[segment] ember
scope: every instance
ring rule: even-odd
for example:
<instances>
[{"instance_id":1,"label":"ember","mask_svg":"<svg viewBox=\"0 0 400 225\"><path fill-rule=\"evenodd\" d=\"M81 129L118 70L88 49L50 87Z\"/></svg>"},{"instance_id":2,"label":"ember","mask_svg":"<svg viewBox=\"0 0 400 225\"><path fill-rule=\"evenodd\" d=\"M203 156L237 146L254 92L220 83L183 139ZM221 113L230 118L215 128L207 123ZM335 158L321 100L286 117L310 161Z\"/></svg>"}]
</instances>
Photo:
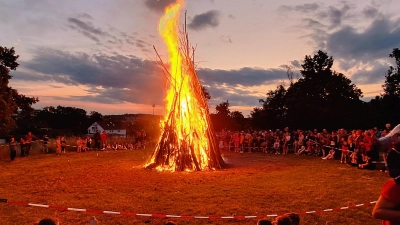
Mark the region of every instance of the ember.
<instances>
[{"instance_id":1,"label":"ember","mask_svg":"<svg viewBox=\"0 0 400 225\"><path fill-rule=\"evenodd\" d=\"M224 164L217 145L210 120L208 106L206 100L203 95L200 82L195 69L194 59L194 49L190 46L186 29L186 22L180 36L178 24L180 9L183 3L180 1L168 7L165 12L159 23L159 32L168 48L169 64L168 68L163 62L159 56L160 62L168 81L168 88L166 96L166 111L165 116L161 124L162 131L156 148L149 162L145 167L150 169L174 171L197 171L212 170L222 168Z\"/></svg>"}]
</instances>

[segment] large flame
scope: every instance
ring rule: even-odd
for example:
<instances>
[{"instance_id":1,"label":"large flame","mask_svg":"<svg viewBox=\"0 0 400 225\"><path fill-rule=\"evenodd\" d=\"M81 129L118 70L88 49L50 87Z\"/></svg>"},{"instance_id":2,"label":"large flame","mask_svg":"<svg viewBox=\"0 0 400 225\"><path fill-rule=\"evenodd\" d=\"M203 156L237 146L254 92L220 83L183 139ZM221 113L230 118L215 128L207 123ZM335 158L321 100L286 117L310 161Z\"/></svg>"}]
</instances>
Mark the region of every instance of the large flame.
<instances>
[{"instance_id":1,"label":"large flame","mask_svg":"<svg viewBox=\"0 0 400 225\"><path fill-rule=\"evenodd\" d=\"M209 165L210 159L210 143L207 133L209 126L208 108L204 104L205 101L199 90L200 86L199 82L193 79L198 79L196 74L190 74L195 72L193 68L193 62L187 60L187 52L182 51L182 41L179 35L179 22L180 10L184 1L179 1L168 7L159 22L159 32L163 39L168 49L169 68L169 86L167 91L165 100L166 108L165 117L161 124L161 129L173 129L177 139L174 145L170 144L169 148L174 150L164 154L164 157L168 157L168 161L156 167L157 170L162 170L177 171L177 161L185 157L194 158L194 162L190 161L191 164L197 164L186 166L182 169L186 171L215 169ZM148 165L156 163L156 155L154 153ZM171 116L175 121L170 128L166 126L170 126ZM163 141L161 136L159 143Z\"/></svg>"}]
</instances>

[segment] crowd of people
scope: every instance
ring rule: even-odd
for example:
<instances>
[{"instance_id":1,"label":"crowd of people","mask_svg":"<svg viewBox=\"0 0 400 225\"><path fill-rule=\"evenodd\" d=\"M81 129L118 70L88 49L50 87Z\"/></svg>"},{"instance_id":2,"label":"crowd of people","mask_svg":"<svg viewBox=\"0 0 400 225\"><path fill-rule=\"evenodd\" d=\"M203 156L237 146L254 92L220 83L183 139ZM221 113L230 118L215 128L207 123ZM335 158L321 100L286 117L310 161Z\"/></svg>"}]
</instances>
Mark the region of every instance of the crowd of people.
<instances>
[{"instance_id":1,"label":"crowd of people","mask_svg":"<svg viewBox=\"0 0 400 225\"><path fill-rule=\"evenodd\" d=\"M72 145L76 149L77 152L84 152L92 150L106 151L129 150L144 149L146 145L147 141L147 135L145 131L139 131L135 132L134 137L135 142L121 142L113 141L109 137L105 131L101 132L97 131L93 136L87 135L83 137L77 137L76 145ZM33 132L28 132L27 135L20 138L19 142L12 136L8 145L10 150L10 161L13 162L17 156L17 151L20 150L20 157L25 157L29 156L32 149L32 142L39 142L41 146L41 151L44 153L49 153L49 148L50 140L48 135L44 135L41 139L36 136L31 133ZM63 136L57 136L55 142L55 151L56 155L66 154L66 148L71 145L67 144L66 138Z\"/></svg>"},{"instance_id":2,"label":"crowd of people","mask_svg":"<svg viewBox=\"0 0 400 225\"><path fill-rule=\"evenodd\" d=\"M318 156L325 160L334 159L338 160L342 163L346 163L361 169L374 169L378 160L380 159L380 144L378 139L388 134L392 129L390 124L386 124L385 128L381 132L376 128L365 130L353 130L349 131L342 129L329 132L325 129L320 131L316 129L310 131L296 130L292 131L287 127L282 130L278 129L274 131L270 130L246 131L232 131L223 130L216 134L219 142L219 146L220 150L227 150L242 153L250 153L257 152L277 154L289 154ZM385 160L385 153L382 158Z\"/></svg>"}]
</instances>

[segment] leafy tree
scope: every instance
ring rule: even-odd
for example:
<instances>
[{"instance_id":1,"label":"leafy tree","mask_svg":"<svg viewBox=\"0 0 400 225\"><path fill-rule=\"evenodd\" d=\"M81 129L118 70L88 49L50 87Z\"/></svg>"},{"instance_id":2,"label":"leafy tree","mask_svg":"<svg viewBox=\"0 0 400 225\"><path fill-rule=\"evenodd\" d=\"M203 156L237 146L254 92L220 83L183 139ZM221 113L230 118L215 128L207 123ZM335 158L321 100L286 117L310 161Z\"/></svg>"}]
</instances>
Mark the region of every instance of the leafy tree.
<instances>
[{"instance_id":1,"label":"leafy tree","mask_svg":"<svg viewBox=\"0 0 400 225\"><path fill-rule=\"evenodd\" d=\"M396 124L400 123L400 51L398 48L394 48L391 54L388 56L395 59L396 67L390 66L385 77L385 81L383 86L384 92L381 97L375 98L373 102L372 99L370 103L371 110L374 115L378 115L377 120L381 123L376 126L382 126L382 124L389 123ZM380 108L376 107L379 104Z\"/></svg>"},{"instance_id":2,"label":"leafy tree","mask_svg":"<svg viewBox=\"0 0 400 225\"><path fill-rule=\"evenodd\" d=\"M79 108L58 106L56 107L51 106L49 107L45 107L41 111L37 113L37 120L42 121L46 121L50 128L57 130L69 130L75 134L82 134L87 133L86 128L90 125L89 119L85 110Z\"/></svg>"},{"instance_id":3,"label":"leafy tree","mask_svg":"<svg viewBox=\"0 0 400 225\"><path fill-rule=\"evenodd\" d=\"M103 119L103 115L100 113L95 111L91 111L89 115L90 124L91 123L93 123L97 121L102 121Z\"/></svg>"},{"instance_id":4,"label":"leafy tree","mask_svg":"<svg viewBox=\"0 0 400 225\"><path fill-rule=\"evenodd\" d=\"M202 92L204 97L208 100L212 99L211 98L211 96L209 92L206 87L202 86L201 85Z\"/></svg>"},{"instance_id":5,"label":"leafy tree","mask_svg":"<svg viewBox=\"0 0 400 225\"><path fill-rule=\"evenodd\" d=\"M15 70L19 65L17 62L19 55L15 55L15 51L14 48L0 47L0 137L8 134L17 127L15 119L18 117L25 117L31 115L34 111L32 105L38 102L38 98L32 97L26 97L25 95L19 94L17 90L9 87L9 80L13 78L10 74L10 70Z\"/></svg>"},{"instance_id":6,"label":"leafy tree","mask_svg":"<svg viewBox=\"0 0 400 225\"><path fill-rule=\"evenodd\" d=\"M286 102L286 96L287 90L282 86L284 85L281 85L277 86L276 90L272 90L267 93L267 97L266 100L260 99L259 102L263 104L263 110L265 111L264 118L262 118L266 121L268 129L269 128L280 128L284 126L285 126L286 120L287 109Z\"/></svg>"},{"instance_id":7,"label":"leafy tree","mask_svg":"<svg viewBox=\"0 0 400 225\"><path fill-rule=\"evenodd\" d=\"M242 113L242 112L236 110L231 112L230 111L230 116L232 123L232 129L235 130L242 130L244 128L245 124L245 118Z\"/></svg>"},{"instance_id":8,"label":"leafy tree","mask_svg":"<svg viewBox=\"0 0 400 225\"><path fill-rule=\"evenodd\" d=\"M216 114L221 117L228 118L229 118L230 113L229 106L229 102L228 100L225 102L223 102L216 106Z\"/></svg>"},{"instance_id":9,"label":"leafy tree","mask_svg":"<svg viewBox=\"0 0 400 225\"><path fill-rule=\"evenodd\" d=\"M383 86L384 92L383 96L395 96L400 97L400 50L396 47L389 56L390 58L394 58L396 62L396 68L395 68L391 66L390 67L385 77L386 78L385 82Z\"/></svg>"},{"instance_id":10,"label":"leafy tree","mask_svg":"<svg viewBox=\"0 0 400 225\"><path fill-rule=\"evenodd\" d=\"M282 86L278 86L276 90L268 92L266 100L259 100L263 104L262 111L259 110L252 112L252 116L258 116L258 120L253 119L253 123L261 123L260 116L272 128L281 128L285 126L297 127L305 129L320 128L335 128L344 127L348 128L360 123L359 116L360 110L363 106L360 97L362 97L362 92L345 76L332 70L334 60L323 51L319 51L313 56L306 56L302 65L301 76L296 82L293 82L292 76L288 75L291 84L287 90Z\"/></svg>"},{"instance_id":11,"label":"leafy tree","mask_svg":"<svg viewBox=\"0 0 400 225\"><path fill-rule=\"evenodd\" d=\"M357 119L357 111L362 103L359 98L363 96L360 89L341 73L338 73L332 70L334 60L323 51L319 51L313 56L306 56L302 68L301 73L302 77L288 89L287 94L286 106L288 110L287 115L289 126L306 128L310 129L315 128L329 128L350 127L353 122Z\"/></svg>"}]
</instances>

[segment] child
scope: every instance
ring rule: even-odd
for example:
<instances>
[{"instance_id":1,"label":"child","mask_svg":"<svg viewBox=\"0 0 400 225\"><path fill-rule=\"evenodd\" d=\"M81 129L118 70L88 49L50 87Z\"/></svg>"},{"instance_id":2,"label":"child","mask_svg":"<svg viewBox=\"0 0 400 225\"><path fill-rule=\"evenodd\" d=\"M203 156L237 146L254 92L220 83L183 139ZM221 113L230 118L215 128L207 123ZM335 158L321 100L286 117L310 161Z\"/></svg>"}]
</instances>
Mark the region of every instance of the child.
<instances>
[{"instance_id":1,"label":"child","mask_svg":"<svg viewBox=\"0 0 400 225\"><path fill-rule=\"evenodd\" d=\"M273 147L275 151L275 154L280 154L280 139L278 138L277 137L274 143Z\"/></svg>"},{"instance_id":2,"label":"child","mask_svg":"<svg viewBox=\"0 0 400 225\"><path fill-rule=\"evenodd\" d=\"M133 150L133 144L131 143L128 144L128 149L131 150Z\"/></svg>"},{"instance_id":3,"label":"child","mask_svg":"<svg viewBox=\"0 0 400 225\"><path fill-rule=\"evenodd\" d=\"M239 148L240 138L238 133L235 133L233 140L234 138L234 152L239 152Z\"/></svg>"},{"instance_id":4,"label":"child","mask_svg":"<svg viewBox=\"0 0 400 225\"><path fill-rule=\"evenodd\" d=\"M342 147L341 150L342 154L341 155L341 159L340 163L347 163L347 157L349 149L349 145L348 145L347 141L344 140L342 143Z\"/></svg>"},{"instance_id":5,"label":"child","mask_svg":"<svg viewBox=\"0 0 400 225\"><path fill-rule=\"evenodd\" d=\"M370 156L364 156L365 159L363 164L359 164L358 167L360 169L373 169L372 166L373 166L372 161Z\"/></svg>"},{"instance_id":6,"label":"child","mask_svg":"<svg viewBox=\"0 0 400 225\"><path fill-rule=\"evenodd\" d=\"M82 150L82 142L81 144L82 140L81 137L78 137L77 144L77 151L79 154Z\"/></svg>"},{"instance_id":7,"label":"child","mask_svg":"<svg viewBox=\"0 0 400 225\"><path fill-rule=\"evenodd\" d=\"M66 142L64 137L61 137L60 144L61 142L61 153L65 154Z\"/></svg>"},{"instance_id":8,"label":"child","mask_svg":"<svg viewBox=\"0 0 400 225\"><path fill-rule=\"evenodd\" d=\"M283 141L283 154L287 154L288 152L289 144L290 146L291 137L289 132L287 132L284 134Z\"/></svg>"},{"instance_id":9,"label":"child","mask_svg":"<svg viewBox=\"0 0 400 225\"><path fill-rule=\"evenodd\" d=\"M25 140L24 138L20 138L20 147L21 151L20 153L20 157L25 157L25 153L26 149Z\"/></svg>"},{"instance_id":10,"label":"child","mask_svg":"<svg viewBox=\"0 0 400 225\"><path fill-rule=\"evenodd\" d=\"M57 156L60 155L61 151L61 140L60 136L58 136L56 142L56 152Z\"/></svg>"},{"instance_id":11,"label":"child","mask_svg":"<svg viewBox=\"0 0 400 225\"><path fill-rule=\"evenodd\" d=\"M10 142L9 144L10 154L10 158L11 162L13 162L16 156L16 151L17 145L18 143L16 142L14 137L12 137Z\"/></svg>"},{"instance_id":12,"label":"child","mask_svg":"<svg viewBox=\"0 0 400 225\"><path fill-rule=\"evenodd\" d=\"M135 149L139 149L143 146L142 145L141 141L138 141L135 146Z\"/></svg>"},{"instance_id":13,"label":"child","mask_svg":"<svg viewBox=\"0 0 400 225\"><path fill-rule=\"evenodd\" d=\"M81 144L80 142L81 148L81 150L85 152L88 150L86 144L85 140L83 139L85 138L81 138Z\"/></svg>"},{"instance_id":14,"label":"child","mask_svg":"<svg viewBox=\"0 0 400 225\"><path fill-rule=\"evenodd\" d=\"M86 139L86 150L90 150L91 146L92 140L90 136L87 136Z\"/></svg>"},{"instance_id":15,"label":"child","mask_svg":"<svg viewBox=\"0 0 400 225\"><path fill-rule=\"evenodd\" d=\"M332 148L329 152L329 153L326 157L322 157L322 159L329 159L327 160L332 159L333 159L335 154L335 150Z\"/></svg>"},{"instance_id":16,"label":"child","mask_svg":"<svg viewBox=\"0 0 400 225\"><path fill-rule=\"evenodd\" d=\"M351 162L350 160L350 165L354 166L358 166L358 149L356 150L355 151L351 153L350 158Z\"/></svg>"},{"instance_id":17,"label":"child","mask_svg":"<svg viewBox=\"0 0 400 225\"><path fill-rule=\"evenodd\" d=\"M118 147L118 145L115 141L113 145L112 144L112 149L115 151L117 151Z\"/></svg>"}]
</instances>

